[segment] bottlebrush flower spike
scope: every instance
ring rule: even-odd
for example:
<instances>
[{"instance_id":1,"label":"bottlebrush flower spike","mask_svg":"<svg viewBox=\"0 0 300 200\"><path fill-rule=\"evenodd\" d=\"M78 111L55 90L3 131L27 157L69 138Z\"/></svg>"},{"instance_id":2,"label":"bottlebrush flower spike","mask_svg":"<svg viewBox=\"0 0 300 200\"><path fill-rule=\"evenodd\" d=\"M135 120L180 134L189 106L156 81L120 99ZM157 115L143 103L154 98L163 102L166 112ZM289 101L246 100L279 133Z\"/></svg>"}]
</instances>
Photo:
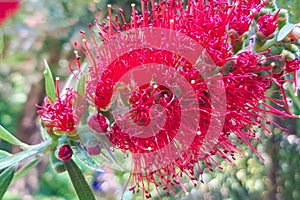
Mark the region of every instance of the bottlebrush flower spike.
<instances>
[{"instance_id":1,"label":"bottlebrush flower spike","mask_svg":"<svg viewBox=\"0 0 300 200\"><path fill-rule=\"evenodd\" d=\"M124 14L120 9L121 18L117 17L113 20L111 4L108 8L107 24L95 22L95 26L101 38L102 46L97 41L91 25L89 27L92 39L88 39L85 33L81 31L83 38L82 44L76 43L75 46L87 57L91 64L88 74L87 87L87 98L98 111L99 116L103 112L115 117L109 119L111 124L107 137L110 141L114 150L132 154L133 165L130 176L133 186L129 189L136 192L141 190L145 197L150 198L151 185L157 189L159 198L159 191L163 190L168 194L175 194L174 185L180 185L183 190L187 192L180 178L185 174L196 186L199 180L203 181L201 175L205 169L213 170L213 165L221 168L213 157L218 156L230 161L234 160L234 152L241 152L228 137L234 133L240 141L244 141L259 157L263 159L249 141L256 138L255 133L255 127L260 127L269 132L267 125L271 123L278 126L271 118L270 114L278 117L296 117L291 114L277 109L266 103L265 99L281 107L287 104L286 97L282 100L276 100L264 94L268 92L278 92L269 90L273 82L281 87L284 96L283 84L285 75L283 71L278 74L273 73L276 63L272 62L268 65L269 52L255 53L248 49L236 55L234 53L232 39L227 31L234 28L240 35L248 30L254 16L266 3L257 0L247 1L236 0L232 3L216 1L205 3L201 1L188 1L186 8L183 1L164 1L154 2L145 0L141 2L142 13L138 14L133 3L130 23L126 22ZM178 53L171 52L161 48L146 48L133 49L130 38L139 37L143 35L139 30L143 28L170 30L185 35L202 46L216 65L215 70L222 75L221 80L226 92L226 100L225 111L215 112L216 108L206 82L201 73L209 73L204 65L200 67L200 71L187 59ZM211 136L209 132L211 122L221 115L225 116L225 121L220 131ZM189 97L189 93L196 95L196 106L189 102L185 102L183 97ZM152 81L145 83L150 70L155 71L150 77L165 84L157 84ZM183 77L190 87L190 91L184 91L179 78ZM181 121L187 115L196 116L196 126L194 120ZM155 162L155 158L150 156L155 152L158 157L162 156L161 163ZM141 79L132 79L125 75L135 73ZM123 37L117 37L119 33L128 31L131 33ZM149 126L154 134L142 135L149 133L143 132ZM141 75L136 68L149 72ZM159 151L168 146L166 155ZM188 138L189 131L194 134L192 138ZM181 46L180 42L168 46ZM124 81L129 79L130 84L126 86ZM96 130L94 120L91 129ZM129 48L127 52L121 52L125 48ZM157 63L156 67L152 67L151 63ZM162 70L164 66L168 66L168 70ZM184 134L180 133L181 128L185 130ZM112 62L109 58L117 56ZM180 157L176 157L175 153L180 153ZM225 102L217 102L217 104L225 104ZM114 94L115 89L120 93ZM182 105L189 105L183 109ZM174 158L167 155L172 154ZM180 76L175 76L177 72Z\"/></svg>"},{"instance_id":2,"label":"bottlebrush flower spike","mask_svg":"<svg viewBox=\"0 0 300 200\"><path fill-rule=\"evenodd\" d=\"M80 117L82 110L82 105L77 102L81 101L82 97L75 92L72 88L67 88L65 93L60 97L60 92L58 88L58 79L56 79L56 92L57 100L53 101L49 96L44 99L44 106L36 106L39 108L38 113L43 124L43 125L47 130L49 134L66 134L69 136L76 136L77 134L76 130L76 126L80 121ZM80 107L74 107L79 106Z\"/></svg>"}]
</instances>

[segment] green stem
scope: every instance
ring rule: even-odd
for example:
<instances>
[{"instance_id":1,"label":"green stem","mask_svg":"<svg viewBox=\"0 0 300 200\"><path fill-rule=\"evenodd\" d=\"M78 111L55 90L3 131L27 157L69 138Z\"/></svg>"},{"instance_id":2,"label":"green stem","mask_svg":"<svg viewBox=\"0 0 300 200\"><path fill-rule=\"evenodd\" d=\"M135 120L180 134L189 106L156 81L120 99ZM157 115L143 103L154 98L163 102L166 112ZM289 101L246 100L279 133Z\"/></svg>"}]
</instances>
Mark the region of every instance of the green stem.
<instances>
[{"instance_id":1,"label":"green stem","mask_svg":"<svg viewBox=\"0 0 300 200\"><path fill-rule=\"evenodd\" d=\"M263 42L258 38L255 39L255 51L258 52L262 52L268 50L269 48L277 43L277 40L275 36L272 39L268 40L265 42Z\"/></svg>"},{"instance_id":2,"label":"green stem","mask_svg":"<svg viewBox=\"0 0 300 200\"><path fill-rule=\"evenodd\" d=\"M293 101L293 102L295 105L297 110L300 110L300 101L298 97L294 95L294 92L292 87L288 87L288 92Z\"/></svg>"}]
</instances>

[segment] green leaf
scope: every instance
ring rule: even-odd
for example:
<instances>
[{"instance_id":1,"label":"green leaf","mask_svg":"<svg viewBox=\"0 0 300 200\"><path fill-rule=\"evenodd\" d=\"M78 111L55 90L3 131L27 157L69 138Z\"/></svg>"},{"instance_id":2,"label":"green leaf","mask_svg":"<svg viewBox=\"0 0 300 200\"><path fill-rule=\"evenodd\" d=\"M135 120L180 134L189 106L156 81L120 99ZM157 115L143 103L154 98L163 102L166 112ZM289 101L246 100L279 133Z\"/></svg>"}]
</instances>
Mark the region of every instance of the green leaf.
<instances>
[{"instance_id":1,"label":"green leaf","mask_svg":"<svg viewBox=\"0 0 300 200\"><path fill-rule=\"evenodd\" d=\"M36 157L36 158L31 161L31 162L20 169L15 173L14 180L15 180L21 177L27 173L27 172L33 168L40 162L42 157Z\"/></svg>"},{"instance_id":2,"label":"green leaf","mask_svg":"<svg viewBox=\"0 0 300 200\"><path fill-rule=\"evenodd\" d=\"M0 160L11 155L11 154L3 150L0 150Z\"/></svg>"},{"instance_id":3,"label":"green leaf","mask_svg":"<svg viewBox=\"0 0 300 200\"><path fill-rule=\"evenodd\" d=\"M0 58L2 57L1 54L2 55L4 48L4 35L0 37Z\"/></svg>"},{"instance_id":4,"label":"green leaf","mask_svg":"<svg viewBox=\"0 0 300 200\"><path fill-rule=\"evenodd\" d=\"M278 34L277 39L277 41L281 41L295 28L296 24L286 24L286 25L282 27Z\"/></svg>"},{"instance_id":5,"label":"green leaf","mask_svg":"<svg viewBox=\"0 0 300 200\"><path fill-rule=\"evenodd\" d=\"M46 95L49 97L54 101L56 101L56 97L55 86L53 78L52 73L48 64L46 60L44 60L45 66L44 75L45 79Z\"/></svg>"},{"instance_id":6,"label":"green leaf","mask_svg":"<svg viewBox=\"0 0 300 200\"><path fill-rule=\"evenodd\" d=\"M13 166L6 168L0 175L0 199L2 199L4 195L14 176L15 168L15 166Z\"/></svg>"},{"instance_id":7,"label":"green leaf","mask_svg":"<svg viewBox=\"0 0 300 200\"><path fill-rule=\"evenodd\" d=\"M6 141L12 144L17 145L25 149L26 149L30 146L22 142L18 139L12 134L5 129L5 128L0 125L0 138L1 138Z\"/></svg>"},{"instance_id":8,"label":"green leaf","mask_svg":"<svg viewBox=\"0 0 300 200\"><path fill-rule=\"evenodd\" d=\"M79 80L77 87L77 91L80 96L83 97L84 97L85 93L85 88L86 74L84 74L84 76L83 74Z\"/></svg>"},{"instance_id":9,"label":"green leaf","mask_svg":"<svg viewBox=\"0 0 300 200\"><path fill-rule=\"evenodd\" d=\"M70 161L66 162L65 163L67 170L72 182L78 197L81 200L95 200L95 197L93 193L86 180L81 171L74 161L71 159Z\"/></svg>"}]
</instances>

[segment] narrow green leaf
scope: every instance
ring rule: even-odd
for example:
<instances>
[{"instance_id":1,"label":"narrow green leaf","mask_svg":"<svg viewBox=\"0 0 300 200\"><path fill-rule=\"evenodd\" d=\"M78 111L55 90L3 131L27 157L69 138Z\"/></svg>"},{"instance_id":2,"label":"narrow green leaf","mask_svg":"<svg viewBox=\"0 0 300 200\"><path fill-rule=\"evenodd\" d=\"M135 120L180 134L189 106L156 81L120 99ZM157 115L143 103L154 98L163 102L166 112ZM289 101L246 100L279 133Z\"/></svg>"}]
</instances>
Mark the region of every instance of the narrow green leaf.
<instances>
[{"instance_id":1,"label":"narrow green leaf","mask_svg":"<svg viewBox=\"0 0 300 200\"><path fill-rule=\"evenodd\" d=\"M27 173L27 172L33 168L40 162L42 157L37 157L34 159L26 165L20 169L15 173L14 180L15 180L21 177Z\"/></svg>"},{"instance_id":2,"label":"narrow green leaf","mask_svg":"<svg viewBox=\"0 0 300 200\"><path fill-rule=\"evenodd\" d=\"M3 150L0 150L0 160L11 155L11 154Z\"/></svg>"},{"instance_id":3,"label":"narrow green leaf","mask_svg":"<svg viewBox=\"0 0 300 200\"><path fill-rule=\"evenodd\" d=\"M84 76L83 74L79 80L78 84L77 85L77 90L78 94L82 97L84 97L85 93L85 88L86 74L84 74Z\"/></svg>"},{"instance_id":4,"label":"narrow green leaf","mask_svg":"<svg viewBox=\"0 0 300 200\"><path fill-rule=\"evenodd\" d=\"M72 182L78 197L81 200L95 200L95 197L84 176L79 168L73 160L69 160L71 161L65 162L65 163L67 170Z\"/></svg>"},{"instance_id":5,"label":"narrow green leaf","mask_svg":"<svg viewBox=\"0 0 300 200\"><path fill-rule=\"evenodd\" d=\"M6 141L12 144L20 146L23 148L27 149L30 146L22 142L18 139L12 134L5 129L5 128L0 125L0 138L1 138Z\"/></svg>"},{"instance_id":6,"label":"narrow green leaf","mask_svg":"<svg viewBox=\"0 0 300 200\"><path fill-rule=\"evenodd\" d=\"M278 34L277 39L277 41L281 41L295 28L296 24L286 24L286 25L282 27Z\"/></svg>"},{"instance_id":7,"label":"narrow green leaf","mask_svg":"<svg viewBox=\"0 0 300 200\"><path fill-rule=\"evenodd\" d=\"M6 168L0 175L0 199L2 199L4 195L14 176L15 168L15 166L13 166Z\"/></svg>"},{"instance_id":8,"label":"narrow green leaf","mask_svg":"<svg viewBox=\"0 0 300 200\"><path fill-rule=\"evenodd\" d=\"M18 163L23 161L31 157L35 156L40 153L42 153L48 149L51 141L47 141L34 148L26 150L16 154L0 159L0 170L4 169L10 166L17 165Z\"/></svg>"},{"instance_id":9,"label":"narrow green leaf","mask_svg":"<svg viewBox=\"0 0 300 200\"><path fill-rule=\"evenodd\" d=\"M100 155L101 155L101 157L108 160L110 165L112 166L116 166L117 167L116 169L123 171L125 170L123 168L117 160L115 156L113 154L108 146L104 143L103 142L100 146L105 149L105 150L107 153L107 154L102 151Z\"/></svg>"},{"instance_id":10,"label":"narrow green leaf","mask_svg":"<svg viewBox=\"0 0 300 200\"><path fill-rule=\"evenodd\" d=\"M20 162L37 154L38 152L35 150L32 150L28 151L24 151L17 154L6 157L1 159L0 162L0 170L4 169L12 165L16 165Z\"/></svg>"},{"instance_id":11,"label":"narrow green leaf","mask_svg":"<svg viewBox=\"0 0 300 200\"><path fill-rule=\"evenodd\" d=\"M52 74L52 73L48 64L46 60L44 60L45 65L45 69L43 73L44 73L45 81L45 83L46 95L52 99L54 101L56 100L56 96L54 80Z\"/></svg>"},{"instance_id":12,"label":"narrow green leaf","mask_svg":"<svg viewBox=\"0 0 300 200\"><path fill-rule=\"evenodd\" d=\"M0 37L0 57L1 59L2 55L4 48L4 35Z\"/></svg>"}]
</instances>

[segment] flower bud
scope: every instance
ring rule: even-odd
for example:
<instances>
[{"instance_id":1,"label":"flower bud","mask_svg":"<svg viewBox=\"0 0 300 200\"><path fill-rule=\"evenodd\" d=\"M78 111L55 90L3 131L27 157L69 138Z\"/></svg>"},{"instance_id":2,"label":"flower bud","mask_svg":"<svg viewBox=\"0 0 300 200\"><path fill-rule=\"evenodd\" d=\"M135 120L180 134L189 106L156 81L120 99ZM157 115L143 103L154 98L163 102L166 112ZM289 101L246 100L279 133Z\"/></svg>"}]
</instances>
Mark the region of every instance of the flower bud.
<instances>
[{"instance_id":1,"label":"flower bud","mask_svg":"<svg viewBox=\"0 0 300 200\"><path fill-rule=\"evenodd\" d=\"M63 145L59 147L58 156L59 159L65 161L69 161L71 159L73 152L71 148L68 144L64 144L66 145Z\"/></svg>"},{"instance_id":2,"label":"flower bud","mask_svg":"<svg viewBox=\"0 0 300 200\"><path fill-rule=\"evenodd\" d=\"M277 55L281 54L282 50L282 48L274 45L275 46L271 46L270 49L270 53L273 55Z\"/></svg>"},{"instance_id":3,"label":"flower bud","mask_svg":"<svg viewBox=\"0 0 300 200\"><path fill-rule=\"evenodd\" d=\"M296 59L295 53L294 55L292 52L291 52L287 50L283 50L282 53L281 53L286 61L291 61Z\"/></svg>"},{"instance_id":4,"label":"flower bud","mask_svg":"<svg viewBox=\"0 0 300 200\"><path fill-rule=\"evenodd\" d=\"M88 120L88 125L94 132L99 133L105 133L107 131L108 125L106 118L103 115L99 114L94 114L90 116Z\"/></svg>"},{"instance_id":5,"label":"flower bud","mask_svg":"<svg viewBox=\"0 0 300 200\"><path fill-rule=\"evenodd\" d=\"M300 50L297 45L293 44L289 44L285 46L285 50L286 49L292 52L292 53L296 53L300 52Z\"/></svg>"},{"instance_id":6,"label":"flower bud","mask_svg":"<svg viewBox=\"0 0 300 200\"><path fill-rule=\"evenodd\" d=\"M88 147L87 150L88 152L91 156L98 155L101 153L101 148L98 146L94 146L92 147Z\"/></svg>"},{"instance_id":7,"label":"flower bud","mask_svg":"<svg viewBox=\"0 0 300 200\"><path fill-rule=\"evenodd\" d=\"M272 36L276 29L277 29L278 25L277 18L278 20L278 16L279 10L275 15L273 14L267 14L263 16L258 19L258 29L257 33L261 38L261 34L266 37L268 37Z\"/></svg>"}]
</instances>

